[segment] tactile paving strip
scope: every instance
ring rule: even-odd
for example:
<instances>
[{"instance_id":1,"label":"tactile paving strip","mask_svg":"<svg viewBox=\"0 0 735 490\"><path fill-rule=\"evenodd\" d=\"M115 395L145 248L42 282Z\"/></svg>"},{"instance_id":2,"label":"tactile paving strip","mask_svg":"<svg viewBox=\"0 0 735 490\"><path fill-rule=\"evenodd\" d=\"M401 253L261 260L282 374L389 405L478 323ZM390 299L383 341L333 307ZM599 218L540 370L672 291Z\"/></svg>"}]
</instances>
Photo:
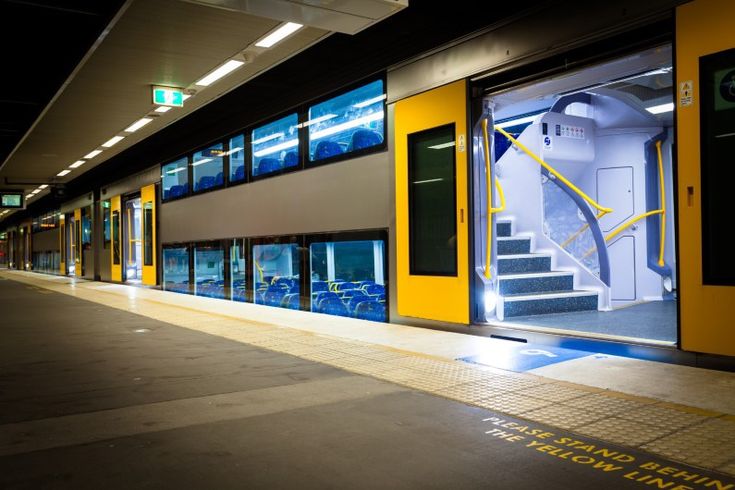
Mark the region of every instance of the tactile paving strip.
<instances>
[{"instance_id":1,"label":"tactile paving strip","mask_svg":"<svg viewBox=\"0 0 735 490\"><path fill-rule=\"evenodd\" d=\"M605 417L603 414L592 412L557 404L553 404L543 408L524 413L523 417L532 420L565 429L570 430L583 425L600 420Z\"/></svg>"},{"instance_id":2,"label":"tactile paving strip","mask_svg":"<svg viewBox=\"0 0 735 490\"><path fill-rule=\"evenodd\" d=\"M485 408L498 411L512 415L520 415L533 410L536 410L549 405L550 402L514 393L508 393L490 397L490 398L478 400L472 403Z\"/></svg>"},{"instance_id":3,"label":"tactile paving strip","mask_svg":"<svg viewBox=\"0 0 735 490\"><path fill-rule=\"evenodd\" d=\"M635 421L672 430L676 430L702 423L708 419L708 417L692 413L688 413L678 410L657 406L647 406L623 413L619 417L628 420Z\"/></svg>"},{"instance_id":4,"label":"tactile paving strip","mask_svg":"<svg viewBox=\"0 0 735 490\"><path fill-rule=\"evenodd\" d=\"M523 389L523 393L527 395L546 400L556 402L562 402L588 395L590 392L570 387L552 383L534 387Z\"/></svg>"},{"instance_id":5,"label":"tactile paving strip","mask_svg":"<svg viewBox=\"0 0 735 490\"><path fill-rule=\"evenodd\" d=\"M585 435L629 446L638 446L662 437L671 433L671 429L666 429L638 422L635 422L615 417L610 417L575 428L575 431Z\"/></svg>"},{"instance_id":6,"label":"tactile paving strip","mask_svg":"<svg viewBox=\"0 0 735 490\"><path fill-rule=\"evenodd\" d=\"M610 416L615 416L623 413L628 412L645 407L647 404L637 400L609 396L605 394L592 394L569 400L563 402L564 405L600 413ZM651 399L651 404L655 401Z\"/></svg>"},{"instance_id":7,"label":"tactile paving strip","mask_svg":"<svg viewBox=\"0 0 735 490\"><path fill-rule=\"evenodd\" d=\"M727 463L735 459L735 447L729 442L703 437L694 431L688 434L676 433L641 446L641 448L668 458L708 468L721 468Z\"/></svg>"}]
</instances>

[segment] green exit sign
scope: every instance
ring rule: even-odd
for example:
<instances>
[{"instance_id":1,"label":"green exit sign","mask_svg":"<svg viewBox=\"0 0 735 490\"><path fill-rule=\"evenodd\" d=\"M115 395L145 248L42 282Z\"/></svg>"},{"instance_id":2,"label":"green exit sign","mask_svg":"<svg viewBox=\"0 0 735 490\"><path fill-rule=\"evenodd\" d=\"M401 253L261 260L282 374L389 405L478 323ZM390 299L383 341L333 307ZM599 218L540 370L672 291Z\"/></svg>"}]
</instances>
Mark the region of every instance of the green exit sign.
<instances>
[{"instance_id":1,"label":"green exit sign","mask_svg":"<svg viewBox=\"0 0 735 490\"><path fill-rule=\"evenodd\" d=\"M182 89L167 87L153 86L153 103L157 105L176 107L183 107L183 93Z\"/></svg>"}]
</instances>

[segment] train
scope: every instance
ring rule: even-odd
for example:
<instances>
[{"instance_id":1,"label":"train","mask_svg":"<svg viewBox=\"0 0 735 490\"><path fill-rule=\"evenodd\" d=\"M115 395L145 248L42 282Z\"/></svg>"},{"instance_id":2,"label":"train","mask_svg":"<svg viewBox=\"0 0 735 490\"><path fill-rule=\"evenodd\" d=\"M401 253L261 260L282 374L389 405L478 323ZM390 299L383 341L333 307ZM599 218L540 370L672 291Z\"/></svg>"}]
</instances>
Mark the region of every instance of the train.
<instances>
[{"instance_id":1,"label":"train","mask_svg":"<svg viewBox=\"0 0 735 490\"><path fill-rule=\"evenodd\" d=\"M588 348L602 352L645 352L649 357L705 366L735 366L735 338L727 306L735 296L735 279L726 232L728 165L723 165L735 133L735 47L727 20L735 14L732 3L719 0L688 1L614 2L592 6L573 2L547 2L511 18L318 94L250 119L245 115L215 136L205 132L198 142L187 139L159 149L133 173L98 182L53 208L34 207L0 223L0 266L161 289L174 292L352 318L464 332L524 342ZM196 125L198 112L188 117Z\"/></svg>"}]
</instances>

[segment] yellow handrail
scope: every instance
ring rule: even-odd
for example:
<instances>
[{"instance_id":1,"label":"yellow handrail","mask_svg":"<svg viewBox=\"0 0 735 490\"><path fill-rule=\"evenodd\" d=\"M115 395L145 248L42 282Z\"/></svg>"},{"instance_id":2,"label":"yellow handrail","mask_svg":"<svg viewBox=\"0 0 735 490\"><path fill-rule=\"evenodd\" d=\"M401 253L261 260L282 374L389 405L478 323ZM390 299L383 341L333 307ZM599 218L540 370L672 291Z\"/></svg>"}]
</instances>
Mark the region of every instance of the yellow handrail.
<instances>
[{"instance_id":1,"label":"yellow handrail","mask_svg":"<svg viewBox=\"0 0 735 490\"><path fill-rule=\"evenodd\" d=\"M634 224L641 220L650 216L663 213L662 209L655 210L646 212L634 217L615 228L612 232L605 236L605 242L609 241L618 235L623 231ZM586 252L583 258L585 258L592 254L596 249L596 247L593 247Z\"/></svg>"},{"instance_id":2,"label":"yellow handrail","mask_svg":"<svg viewBox=\"0 0 735 490\"><path fill-rule=\"evenodd\" d=\"M661 217L660 246L658 265L663 268L664 264L665 235L666 223L666 211L665 188L662 157L661 150L662 143L660 140L656 142L658 161L659 177L660 191L661 207L660 205Z\"/></svg>"},{"instance_id":3,"label":"yellow handrail","mask_svg":"<svg viewBox=\"0 0 735 490\"><path fill-rule=\"evenodd\" d=\"M589 223L586 223L581 227L563 242L560 246L565 249L567 246L577 238L585 231L590 227ZM599 213L596 217L597 220L601 219L606 213Z\"/></svg>"},{"instance_id":4,"label":"yellow handrail","mask_svg":"<svg viewBox=\"0 0 735 490\"><path fill-rule=\"evenodd\" d=\"M484 274L487 279L491 279L491 273L490 269L492 254L492 214L502 212L505 208L505 199L503 190L497 177L495 179L495 186L498 192L501 203L499 208L492 207L492 197L491 174L489 148L488 126L487 119L483 119L482 123L483 133L483 149L485 164L485 171L487 195L487 219L486 226L487 230L486 243L486 256Z\"/></svg>"},{"instance_id":5,"label":"yellow handrail","mask_svg":"<svg viewBox=\"0 0 735 490\"><path fill-rule=\"evenodd\" d=\"M498 126L494 126L494 129L502 134L511 141L514 145L518 147L555 177L559 179L587 202L602 213L602 216L609 213L613 212L613 209L604 207L599 204L548 164L530 150L507 132Z\"/></svg>"},{"instance_id":6,"label":"yellow handrail","mask_svg":"<svg viewBox=\"0 0 735 490\"><path fill-rule=\"evenodd\" d=\"M254 260L254 264L258 271L260 279L260 282L264 282L264 272L262 268L259 264L258 261Z\"/></svg>"}]
</instances>

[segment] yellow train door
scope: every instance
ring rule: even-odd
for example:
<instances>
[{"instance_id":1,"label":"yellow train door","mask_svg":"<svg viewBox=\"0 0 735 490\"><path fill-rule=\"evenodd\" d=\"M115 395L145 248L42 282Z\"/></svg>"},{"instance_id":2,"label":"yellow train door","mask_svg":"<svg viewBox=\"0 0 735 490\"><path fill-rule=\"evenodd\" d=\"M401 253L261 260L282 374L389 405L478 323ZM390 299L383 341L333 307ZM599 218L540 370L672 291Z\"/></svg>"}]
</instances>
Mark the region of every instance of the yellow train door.
<instances>
[{"instance_id":1,"label":"yellow train door","mask_svg":"<svg viewBox=\"0 0 735 490\"><path fill-rule=\"evenodd\" d=\"M681 348L688 351L735 356L735 331L732 327L732 306L735 302L735 268L731 259L732 242L728 234L732 226L728 211L731 207L732 181L731 160L735 145L735 41L732 34L732 20L735 16L735 4L730 0L696 0L676 8L677 131L678 163L680 302Z\"/></svg>"},{"instance_id":2,"label":"yellow train door","mask_svg":"<svg viewBox=\"0 0 735 490\"><path fill-rule=\"evenodd\" d=\"M142 270L142 283L146 285L157 285L156 248L156 184L152 184L141 188L141 207L142 211L141 218L142 257L143 261Z\"/></svg>"},{"instance_id":3,"label":"yellow train door","mask_svg":"<svg viewBox=\"0 0 735 490\"><path fill-rule=\"evenodd\" d=\"M469 291L467 189L467 89L465 81L459 81L397 102L395 106L395 164L397 275L397 308L399 315L426 319L465 324L469 322Z\"/></svg>"}]
</instances>

